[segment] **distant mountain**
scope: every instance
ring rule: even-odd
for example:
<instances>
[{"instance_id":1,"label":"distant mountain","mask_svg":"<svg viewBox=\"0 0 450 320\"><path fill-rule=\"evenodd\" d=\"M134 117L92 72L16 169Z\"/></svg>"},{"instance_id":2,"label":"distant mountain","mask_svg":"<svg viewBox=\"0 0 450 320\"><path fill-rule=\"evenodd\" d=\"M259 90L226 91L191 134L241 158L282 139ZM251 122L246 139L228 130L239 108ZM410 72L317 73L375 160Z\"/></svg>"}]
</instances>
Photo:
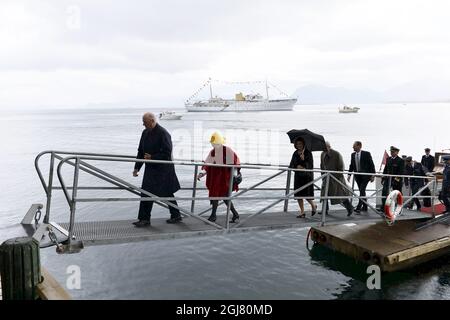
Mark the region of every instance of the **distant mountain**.
<instances>
[{"instance_id":1,"label":"distant mountain","mask_svg":"<svg viewBox=\"0 0 450 320\"><path fill-rule=\"evenodd\" d=\"M329 104L333 103L342 104L365 103L390 102L450 102L450 82L439 80L424 79L419 81L412 81L392 88L383 92L379 92L366 89L349 89L341 87L332 87L317 85L308 85L298 88L292 95L298 97L299 104Z\"/></svg>"},{"instance_id":2,"label":"distant mountain","mask_svg":"<svg viewBox=\"0 0 450 320\"><path fill-rule=\"evenodd\" d=\"M339 87L331 87L316 85L308 85L298 88L292 95L297 97L300 104L319 104L338 103L342 104L363 103L371 103L384 101L383 94L375 91L350 89Z\"/></svg>"},{"instance_id":3,"label":"distant mountain","mask_svg":"<svg viewBox=\"0 0 450 320\"><path fill-rule=\"evenodd\" d=\"M385 99L387 101L412 102L446 102L450 101L450 85L449 83L437 80L432 80L428 79L430 80L413 81L394 87L384 93Z\"/></svg>"}]
</instances>

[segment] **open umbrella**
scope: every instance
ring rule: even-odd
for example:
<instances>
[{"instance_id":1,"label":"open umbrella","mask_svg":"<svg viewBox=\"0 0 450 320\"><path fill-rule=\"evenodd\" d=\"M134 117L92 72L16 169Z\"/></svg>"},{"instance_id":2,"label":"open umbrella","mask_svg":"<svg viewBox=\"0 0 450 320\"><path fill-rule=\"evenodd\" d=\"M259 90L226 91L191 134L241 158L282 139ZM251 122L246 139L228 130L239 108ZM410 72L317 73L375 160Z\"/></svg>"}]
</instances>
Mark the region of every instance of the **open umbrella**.
<instances>
[{"instance_id":1,"label":"open umbrella","mask_svg":"<svg viewBox=\"0 0 450 320\"><path fill-rule=\"evenodd\" d=\"M300 137L304 139L306 147L309 151L326 151L326 147L324 138L323 136L310 131L308 129L298 130L293 129L293 130L288 131L287 133L291 141L291 143L294 143L296 139Z\"/></svg>"}]
</instances>

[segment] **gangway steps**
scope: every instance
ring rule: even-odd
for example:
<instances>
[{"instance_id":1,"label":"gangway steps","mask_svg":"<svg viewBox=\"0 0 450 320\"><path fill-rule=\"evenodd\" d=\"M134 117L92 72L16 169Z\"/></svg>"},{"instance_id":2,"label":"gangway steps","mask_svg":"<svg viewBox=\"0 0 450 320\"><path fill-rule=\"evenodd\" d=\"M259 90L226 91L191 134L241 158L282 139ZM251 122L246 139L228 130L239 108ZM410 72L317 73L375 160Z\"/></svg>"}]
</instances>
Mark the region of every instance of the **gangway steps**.
<instances>
[{"instance_id":1,"label":"gangway steps","mask_svg":"<svg viewBox=\"0 0 450 320\"><path fill-rule=\"evenodd\" d=\"M74 226L74 234L77 240L82 241L84 245L97 245L112 244L152 240L183 238L195 236L219 234L226 232L224 229L219 229L195 218L184 218L182 223L174 224L167 224L166 218L152 218L150 227L137 228L132 224L135 220L96 221L76 222ZM296 218L297 211L289 212L270 212L254 217L243 223L237 228L230 229L230 232L238 232L254 230L263 230L307 227L318 226L321 221L321 215L317 214L311 218L308 212L306 219L300 219ZM326 225L333 225L351 223L358 224L372 222L380 222L380 216L372 212L365 212L360 215L353 215L347 218L347 212L343 210L330 211L326 218ZM405 210L398 220L424 219L430 218L430 215L415 211ZM225 215L218 215L216 223L225 227ZM61 226L68 229L69 223L60 223ZM241 214L241 219L244 219L251 214Z\"/></svg>"}]
</instances>

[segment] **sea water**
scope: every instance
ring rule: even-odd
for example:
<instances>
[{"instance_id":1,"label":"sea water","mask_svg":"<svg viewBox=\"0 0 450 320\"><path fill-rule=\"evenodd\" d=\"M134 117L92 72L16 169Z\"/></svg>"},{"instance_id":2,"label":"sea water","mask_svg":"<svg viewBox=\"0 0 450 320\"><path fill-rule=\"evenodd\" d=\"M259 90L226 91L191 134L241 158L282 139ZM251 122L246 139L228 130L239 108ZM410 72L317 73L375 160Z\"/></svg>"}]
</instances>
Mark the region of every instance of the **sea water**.
<instances>
[{"instance_id":1,"label":"sea water","mask_svg":"<svg viewBox=\"0 0 450 320\"><path fill-rule=\"evenodd\" d=\"M444 257L416 268L383 276L380 290L369 290L366 285L367 275L365 267L346 257L318 248L309 252L305 245L307 229L289 229L171 240L163 240L85 248L80 254L58 255L53 248L42 249L42 264L64 285L68 284L74 266L78 267L81 275L79 286L69 286L68 291L76 299L366 299L450 299L450 259ZM182 120L159 122L172 134L174 159L203 160L210 148L208 137L214 131L219 130L226 136L228 145L238 153L242 162L278 165L287 165L294 150L285 132L293 129L307 129L323 135L342 155L348 168L353 141L363 141L363 149L371 152L378 170L384 153L392 144L400 149L400 155L409 155L419 161L425 147L430 147L432 152L450 148L446 120L450 113L450 103L422 103L417 104L385 104L359 105L360 111L354 114L339 114L337 105L299 105L291 112L209 113L184 113ZM129 155L135 155L142 128L142 114L146 111L160 112L168 108L99 108L98 109L4 110L0 115L0 191L0 241L16 236L17 226L32 203L45 203L45 194L34 169L34 158L40 152L46 150L74 151ZM138 202L96 202L79 204L77 208L77 221L133 219L137 216ZM132 177L133 163L111 163L97 161L95 165L139 186L141 179ZM60 191L55 191L52 204L52 221L68 221L68 204ZM264 170L243 170L243 187L248 186L275 172ZM271 200L236 201L235 205L240 212L252 212L267 205ZM178 177L183 187L192 187L193 167L177 167ZM102 197L118 194L111 191L79 191L83 196ZM107 185L91 177L81 174L80 185ZM269 182L264 186L283 188L285 184L285 175ZM155 206L152 217L168 217L168 210ZM48 171L48 157L43 157L41 165L46 176ZM64 175L69 183L73 169L65 168ZM198 210L209 207L206 201L195 204ZM314 152L315 167L319 167L320 153ZM252 196L277 195L283 193L261 192ZM178 196L190 196L188 191L179 191ZM190 209L190 203L185 201L179 204ZM291 211L297 208L293 201L289 203ZM182 109L171 109L183 113ZM204 180L198 184L204 187Z\"/></svg>"}]
</instances>

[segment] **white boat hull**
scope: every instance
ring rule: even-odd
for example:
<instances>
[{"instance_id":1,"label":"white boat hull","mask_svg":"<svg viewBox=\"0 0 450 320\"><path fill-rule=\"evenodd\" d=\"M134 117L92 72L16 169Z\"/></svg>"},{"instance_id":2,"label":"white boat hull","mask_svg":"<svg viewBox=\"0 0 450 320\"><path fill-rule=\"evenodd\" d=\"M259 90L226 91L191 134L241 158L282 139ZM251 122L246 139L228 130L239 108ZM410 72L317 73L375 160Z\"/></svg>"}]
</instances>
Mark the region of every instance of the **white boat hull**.
<instances>
[{"instance_id":1,"label":"white boat hull","mask_svg":"<svg viewBox=\"0 0 450 320\"><path fill-rule=\"evenodd\" d=\"M160 117L160 120L180 120L182 117L182 115L170 115L168 116L164 116Z\"/></svg>"},{"instance_id":2,"label":"white boat hull","mask_svg":"<svg viewBox=\"0 0 450 320\"><path fill-rule=\"evenodd\" d=\"M230 101L218 103L205 103L200 105L195 103L193 104L186 104L185 106L188 112L238 112L261 111L289 111L293 110L294 105L297 101L297 99L283 99L281 100L268 100L254 101Z\"/></svg>"}]
</instances>

